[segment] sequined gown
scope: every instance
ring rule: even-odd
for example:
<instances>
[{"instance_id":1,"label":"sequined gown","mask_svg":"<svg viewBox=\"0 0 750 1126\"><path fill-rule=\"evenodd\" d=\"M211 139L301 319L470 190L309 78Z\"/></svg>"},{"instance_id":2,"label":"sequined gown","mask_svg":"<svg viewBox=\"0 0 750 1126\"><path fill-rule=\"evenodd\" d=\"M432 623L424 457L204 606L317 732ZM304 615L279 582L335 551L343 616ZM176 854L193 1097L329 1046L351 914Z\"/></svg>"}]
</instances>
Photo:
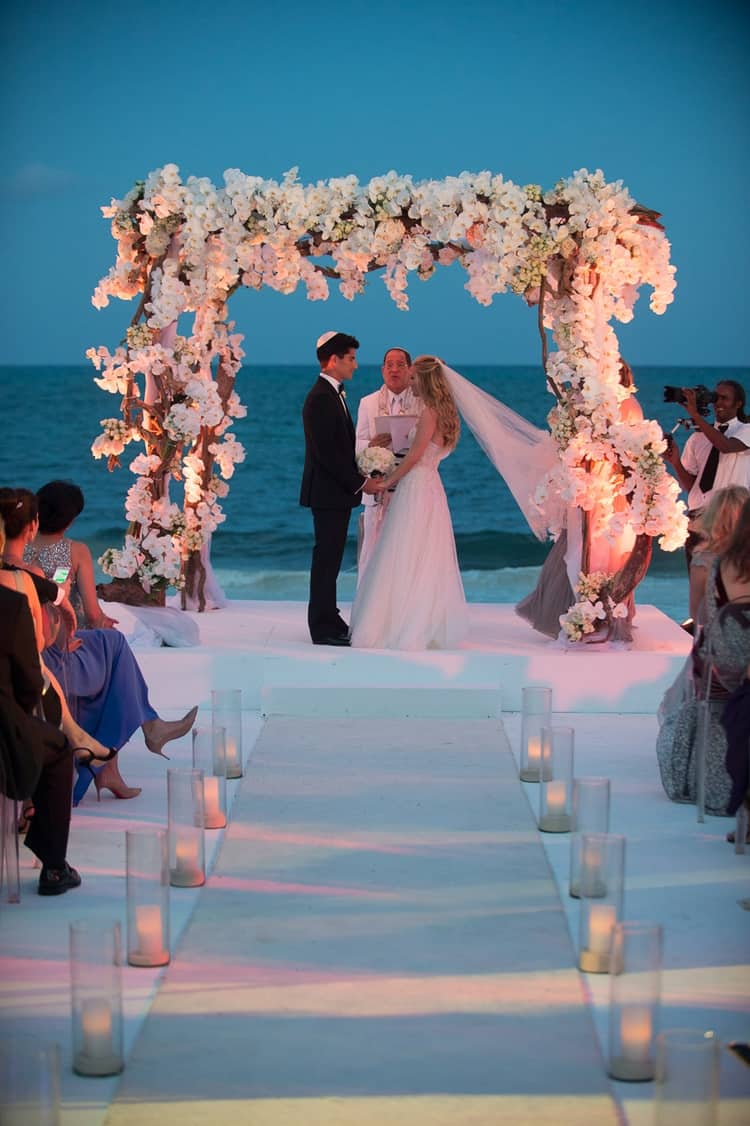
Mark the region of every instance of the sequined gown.
<instances>
[{"instance_id":1,"label":"sequined gown","mask_svg":"<svg viewBox=\"0 0 750 1126\"><path fill-rule=\"evenodd\" d=\"M657 760L664 789L670 800L693 803L696 799L696 753L702 734L702 707L700 703L708 662L713 667L712 688L707 704L706 745L706 772L705 807L708 814L727 815L732 788L732 780L726 768L727 740L721 721L728 697L742 682L750 660L750 604L746 602L727 602L717 560L712 567L707 584L705 600L705 623L695 640L691 657L663 699L658 715L660 726L656 747Z\"/></svg>"}]
</instances>

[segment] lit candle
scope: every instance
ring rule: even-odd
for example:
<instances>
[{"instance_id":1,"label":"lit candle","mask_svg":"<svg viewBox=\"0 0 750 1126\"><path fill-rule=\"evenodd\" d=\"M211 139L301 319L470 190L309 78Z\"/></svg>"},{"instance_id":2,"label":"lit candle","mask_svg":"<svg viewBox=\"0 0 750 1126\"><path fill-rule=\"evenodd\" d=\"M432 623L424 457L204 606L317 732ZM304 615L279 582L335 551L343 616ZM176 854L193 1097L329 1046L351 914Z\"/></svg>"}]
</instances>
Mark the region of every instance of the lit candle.
<instances>
[{"instance_id":1,"label":"lit candle","mask_svg":"<svg viewBox=\"0 0 750 1126\"><path fill-rule=\"evenodd\" d=\"M589 917L588 948L593 954L604 956L608 958L609 954L612 932L616 922L616 911L614 906L610 904L599 904L590 906Z\"/></svg>"},{"instance_id":2,"label":"lit candle","mask_svg":"<svg viewBox=\"0 0 750 1126\"><path fill-rule=\"evenodd\" d=\"M181 837L176 841L175 850L176 868L178 872L184 875L191 875L195 873L199 865L199 843L196 836L192 835L188 837Z\"/></svg>"},{"instance_id":3,"label":"lit candle","mask_svg":"<svg viewBox=\"0 0 750 1126\"><path fill-rule=\"evenodd\" d=\"M163 954L163 932L161 911L159 905L141 905L136 907L135 914L135 922L138 947L138 953L146 958L157 958Z\"/></svg>"},{"instance_id":4,"label":"lit candle","mask_svg":"<svg viewBox=\"0 0 750 1126\"><path fill-rule=\"evenodd\" d=\"M653 1029L651 1010L646 1006L630 1005L622 1010L620 1020L620 1031L621 1049L623 1058L633 1062L643 1062L648 1060L650 1055Z\"/></svg>"},{"instance_id":5,"label":"lit candle","mask_svg":"<svg viewBox=\"0 0 750 1126\"><path fill-rule=\"evenodd\" d=\"M206 828L220 828L226 824L226 819L220 804L220 797L219 778L215 776L206 776L204 780L204 811Z\"/></svg>"},{"instance_id":6,"label":"lit candle","mask_svg":"<svg viewBox=\"0 0 750 1126\"><path fill-rule=\"evenodd\" d=\"M226 777L231 779L241 777L242 773L242 766L240 758L239 749L236 739L231 736L226 736L225 744L226 766Z\"/></svg>"},{"instance_id":7,"label":"lit candle","mask_svg":"<svg viewBox=\"0 0 750 1126\"><path fill-rule=\"evenodd\" d=\"M527 759L529 767L534 767L539 768L541 761L541 740L535 736L530 736L527 741Z\"/></svg>"},{"instance_id":8,"label":"lit candle","mask_svg":"<svg viewBox=\"0 0 750 1126\"><path fill-rule=\"evenodd\" d=\"M110 1004L104 1000L93 1000L84 1003L81 1012L81 1027L83 1042L83 1052L88 1058L102 1060L111 1058L114 1054L113 1041L113 1018Z\"/></svg>"},{"instance_id":9,"label":"lit candle","mask_svg":"<svg viewBox=\"0 0 750 1126\"><path fill-rule=\"evenodd\" d=\"M549 781L546 786L546 798L547 810L549 814L562 814L566 811L567 788L564 781Z\"/></svg>"}]
</instances>

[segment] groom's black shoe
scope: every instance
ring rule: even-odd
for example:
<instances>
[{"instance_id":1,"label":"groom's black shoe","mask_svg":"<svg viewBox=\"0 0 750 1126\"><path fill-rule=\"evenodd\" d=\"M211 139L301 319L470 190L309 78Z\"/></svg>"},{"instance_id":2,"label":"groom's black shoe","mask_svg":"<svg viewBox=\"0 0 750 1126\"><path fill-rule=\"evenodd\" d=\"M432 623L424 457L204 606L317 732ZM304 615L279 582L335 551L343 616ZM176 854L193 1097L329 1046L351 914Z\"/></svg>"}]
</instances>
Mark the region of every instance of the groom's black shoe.
<instances>
[{"instance_id":1,"label":"groom's black shoe","mask_svg":"<svg viewBox=\"0 0 750 1126\"><path fill-rule=\"evenodd\" d=\"M345 647L350 647L351 643L347 635L337 635L313 640L313 644L320 645L327 645Z\"/></svg>"}]
</instances>

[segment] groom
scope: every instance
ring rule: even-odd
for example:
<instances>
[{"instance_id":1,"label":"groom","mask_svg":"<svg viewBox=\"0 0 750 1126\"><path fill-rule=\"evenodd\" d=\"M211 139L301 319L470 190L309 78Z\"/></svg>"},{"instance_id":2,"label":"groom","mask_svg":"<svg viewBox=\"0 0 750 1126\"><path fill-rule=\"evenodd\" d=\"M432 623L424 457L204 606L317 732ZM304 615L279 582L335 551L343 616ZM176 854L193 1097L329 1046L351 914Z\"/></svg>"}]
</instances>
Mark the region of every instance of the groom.
<instances>
[{"instance_id":1,"label":"groom","mask_svg":"<svg viewBox=\"0 0 750 1126\"><path fill-rule=\"evenodd\" d=\"M363 477L356 466L354 426L345 400L344 384L351 379L357 367L356 352L360 342L347 333L327 332L318 339L316 347L320 376L307 395L302 412L305 440L305 459L299 504L312 509L315 538L311 562L308 624L313 644L349 646L348 627L341 617L336 604L336 584L344 551L352 508L361 503L361 493L374 492L374 483Z\"/></svg>"}]
</instances>

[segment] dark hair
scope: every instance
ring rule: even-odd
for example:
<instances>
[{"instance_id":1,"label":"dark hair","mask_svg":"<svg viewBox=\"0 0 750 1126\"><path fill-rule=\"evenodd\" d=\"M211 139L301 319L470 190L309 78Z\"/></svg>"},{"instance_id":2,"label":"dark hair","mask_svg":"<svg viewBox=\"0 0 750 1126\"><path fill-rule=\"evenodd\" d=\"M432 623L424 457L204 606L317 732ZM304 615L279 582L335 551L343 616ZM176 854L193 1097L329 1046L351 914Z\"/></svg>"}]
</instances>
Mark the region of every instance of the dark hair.
<instances>
[{"instance_id":1,"label":"dark hair","mask_svg":"<svg viewBox=\"0 0 750 1126\"><path fill-rule=\"evenodd\" d=\"M737 407L736 415L739 421L745 423L750 420L745 413L746 395L744 388L739 382L729 379L722 379L717 382L717 386L724 386L732 389Z\"/></svg>"},{"instance_id":2,"label":"dark hair","mask_svg":"<svg viewBox=\"0 0 750 1126\"><path fill-rule=\"evenodd\" d=\"M632 388L634 385L634 378L632 369L628 363L620 356L619 375L619 381L621 386L628 388Z\"/></svg>"},{"instance_id":3,"label":"dark hair","mask_svg":"<svg viewBox=\"0 0 750 1126\"><path fill-rule=\"evenodd\" d=\"M748 499L741 510L731 539L727 548L721 557L722 564L729 564L735 571L738 579L745 582L750 581L750 499Z\"/></svg>"},{"instance_id":4,"label":"dark hair","mask_svg":"<svg viewBox=\"0 0 750 1126\"><path fill-rule=\"evenodd\" d=\"M36 518L38 511L37 498L31 491L24 489L15 489L6 487L0 489L0 513L5 525L6 539L13 540L19 537L23 532Z\"/></svg>"},{"instance_id":5,"label":"dark hair","mask_svg":"<svg viewBox=\"0 0 750 1126\"><path fill-rule=\"evenodd\" d=\"M54 534L64 530L71 524L84 508L84 497L81 489L74 482L60 480L56 480L43 485L36 494L39 507L39 530L41 534Z\"/></svg>"},{"instance_id":6,"label":"dark hair","mask_svg":"<svg viewBox=\"0 0 750 1126\"><path fill-rule=\"evenodd\" d=\"M391 351L398 351L402 353L408 365L412 366L412 359L410 353L405 349L397 346L388 348L384 354L381 367L385 364L388 356Z\"/></svg>"},{"instance_id":7,"label":"dark hair","mask_svg":"<svg viewBox=\"0 0 750 1126\"><path fill-rule=\"evenodd\" d=\"M358 349L360 345L358 340L354 336L344 333L337 333L322 345L316 349L316 354L321 367L324 367L330 358L334 356L341 358L348 352L353 349Z\"/></svg>"}]
</instances>

